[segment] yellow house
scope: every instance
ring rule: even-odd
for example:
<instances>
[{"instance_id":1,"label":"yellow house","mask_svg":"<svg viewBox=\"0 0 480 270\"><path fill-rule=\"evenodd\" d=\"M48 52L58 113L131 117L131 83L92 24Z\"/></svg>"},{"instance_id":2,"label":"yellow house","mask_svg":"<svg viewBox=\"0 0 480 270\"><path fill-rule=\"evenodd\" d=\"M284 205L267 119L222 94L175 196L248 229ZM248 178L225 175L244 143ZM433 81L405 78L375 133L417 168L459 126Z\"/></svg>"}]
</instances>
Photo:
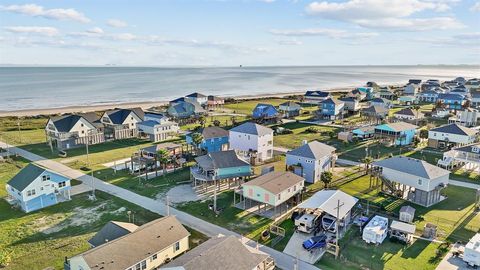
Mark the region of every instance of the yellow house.
<instances>
[{"instance_id":1,"label":"yellow house","mask_svg":"<svg viewBox=\"0 0 480 270\"><path fill-rule=\"evenodd\" d=\"M65 265L65 270L148 270L155 269L174 258L180 255L189 249L189 244L188 239L190 234L180 222L173 216L167 216L142 225L132 232L113 240L100 245L83 253L66 260Z\"/></svg>"}]
</instances>

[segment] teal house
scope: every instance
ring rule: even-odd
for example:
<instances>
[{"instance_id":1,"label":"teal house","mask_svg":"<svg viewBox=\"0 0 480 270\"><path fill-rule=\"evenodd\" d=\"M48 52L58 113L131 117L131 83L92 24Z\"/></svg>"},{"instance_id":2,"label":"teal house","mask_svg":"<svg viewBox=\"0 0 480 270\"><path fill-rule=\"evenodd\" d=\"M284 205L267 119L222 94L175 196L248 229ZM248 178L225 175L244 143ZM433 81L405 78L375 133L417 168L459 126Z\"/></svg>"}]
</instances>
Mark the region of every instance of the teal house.
<instances>
[{"instance_id":1,"label":"teal house","mask_svg":"<svg viewBox=\"0 0 480 270\"><path fill-rule=\"evenodd\" d=\"M191 168L191 176L194 182L194 186L201 185L209 186L211 184L220 182L219 184L227 182L229 187L232 180L237 183L240 184L243 180L252 175L252 168L250 164L244 160L239 158L234 150L229 150L227 151L223 151L211 152L205 155L194 158L197 164Z\"/></svg>"},{"instance_id":2,"label":"teal house","mask_svg":"<svg viewBox=\"0 0 480 270\"><path fill-rule=\"evenodd\" d=\"M402 145L408 145L412 143L417 132L418 126L404 122L394 122L396 123L391 123L379 125L375 127L374 133L376 138L380 138L383 142L389 145L399 146Z\"/></svg>"},{"instance_id":3,"label":"teal house","mask_svg":"<svg viewBox=\"0 0 480 270\"><path fill-rule=\"evenodd\" d=\"M197 147L207 152L213 152L226 150L228 149L229 135L229 131L219 127L213 126L204 128L201 132L203 139L201 143ZM186 135L186 140L187 144L191 145L195 145L192 136L195 133L190 133Z\"/></svg>"}]
</instances>

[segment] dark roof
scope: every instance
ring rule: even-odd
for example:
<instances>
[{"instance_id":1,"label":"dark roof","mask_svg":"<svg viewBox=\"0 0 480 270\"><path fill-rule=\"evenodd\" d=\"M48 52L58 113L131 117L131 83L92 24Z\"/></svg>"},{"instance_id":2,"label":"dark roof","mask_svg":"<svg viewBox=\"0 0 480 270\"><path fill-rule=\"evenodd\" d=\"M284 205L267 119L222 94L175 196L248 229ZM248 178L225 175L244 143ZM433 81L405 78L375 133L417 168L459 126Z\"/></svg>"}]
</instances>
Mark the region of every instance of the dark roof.
<instances>
[{"instance_id":1,"label":"dark roof","mask_svg":"<svg viewBox=\"0 0 480 270\"><path fill-rule=\"evenodd\" d=\"M417 117L418 115L418 118L423 118L424 116L425 115L421 112L420 111L418 112L410 108L405 108L401 110L394 113L394 115L405 115Z\"/></svg>"},{"instance_id":2,"label":"dark roof","mask_svg":"<svg viewBox=\"0 0 480 270\"><path fill-rule=\"evenodd\" d=\"M117 109L104 112L109 116L109 117L112 123L115 124L123 124L123 123L132 112L135 114L142 120L144 119L144 113L142 109L140 108L134 108L130 109Z\"/></svg>"},{"instance_id":3,"label":"dark roof","mask_svg":"<svg viewBox=\"0 0 480 270\"><path fill-rule=\"evenodd\" d=\"M468 145L456 148L454 148L454 150L462 152L475 153L480 153L480 143L476 143L474 144Z\"/></svg>"},{"instance_id":4,"label":"dark roof","mask_svg":"<svg viewBox=\"0 0 480 270\"><path fill-rule=\"evenodd\" d=\"M343 104L343 102L337 99L333 98L329 98L321 102L327 104L332 104L336 105Z\"/></svg>"},{"instance_id":5,"label":"dark roof","mask_svg":"<svg viewBox=\"0 0 480 270\"><path fill-rule=\"evenodd\" d=\"M286 102L285 102L279 105L279 106L290 107L301 109L301 106L298 104L292 101L288 101Z\"/></svg>"},{"instance_id":6,"label":"dark roof","mask_svg":"<svg viewBox=\"0 0 480 270\"><path fill-rule=\"evenodd\" d=\"M306 91L305 96L309 96L322 97L327 97L331 94L329 92L319 91L321 90L318 90L314 91Z\"/></svg>"},{"instance_id":7,"label":"dark roof","mask_svg":"<svg viewBox=\"0 0 480 270\"><path fill-rule=\"evenodd\" d=\"M208 98L208 100L213 101L220 101L225 99L222 98L217 96L211 95L209 95Z\"/></svg>"},{"instance_id":8,"label":"dark roof","mask_svg":"<svg viewBox=\"0 0 480 270\"><path fill-rule=\"evenodd\" d=\"M428 179L434 179L441 176L447 175L451 172L431 164L425 161L412 158L408 157L398 156L374 162L374 165L394 170Z\"/></svg>"},{"instance_id":9,"label":"dark roof","mask_svg":"<svg viewBox=\"0 0 480 270\"><path fill-rule=\"evenodd\" d=\"M222 128L214 126L211 127L207 127L202 130L202 135L204 139L216 138L223 137L228 137L230 132Z\"/></svg>"},{"instance_id":10,"label":"dark roof","mask_svg":"<svg viewBox=\"0 0 480 270\"><path fill-rule=\"evenodd\" d=\"M418 126L408 123L400 121L401 122L389 123L380 125L375 128L378 129L382 129L383 127L387 127L392 130L394 131L398 131L398 132L416 129L418 128Z\"/></svg>"},{"instance_id":11,"label":"dark roof","mask_svg":"<svg viewBox=\"0 0 480 270\"><path fill-rule=\"evenodd\" d=\"M357 102L358 100L356 98L352 97L342 97L344 98L339 98L340 101L347 102Z\"/></svg>"},{"instance_id":12,"label":"dark roof","mask_svg":"<svg viewBox=\"0 0 480 270\"><path fill-rule=\"evenodd\" d=\"M332 154L336 149L333 147L317 141L312 141L286 153L289 155L299 156L317 160L328 155Z\"/></svg>"},{"instance_id":13,"label":"dark roof","mask_svg":"<svg viewBox=\"0 0 480 270\"><path fill-rule=\"evenodd\" d=\"M454 123L455 124L449 124L445 125L435 128L431 129L430 131L446 133L453 134L471 136L477 134L478 132L477 130L465 127Z\"/></svg>"},{"instance_id":14,"label":"dark roof","mask_svg":"<svg viewBox=\"0 0 480 270\"><path fill-rule=\"evenodd\" d=\"M367 108L362 109L362 112L373 113L379 114L382 113L386 113L390 110L382 106L374 105Z\"/></svg>"},{"instance_id":15,"label":"dark roof","mask_svg":"<svg viewBox=\"0 0 480 270\"><path fill-rule=\"evenodd\" d=\"M136 230L138 226L132 223L119 222L115 221L111 221L104 225L101 230L96 233L88 242L94 247L107 243L132 232Z\"/></svg>"},{"instance_id":16,"label":"dark roof","mask_svg":"<svg viewBox=\"0 0 480 270\"><path fill-rule=\"evenodd\" d=\"M236 132L249 134L261 136L268 134L273 134L273 130L267 127L251 122L246 122L242 124L231 129L229 130Z\"/></svg>"},{"instance_id":17,"label":"dark roof","mask_svg":"<svg viewBox=\"0 0 480 270\"><path fill-rule=\"evenodd\" d=\"M378 87L378 84L375 82L370 81L366 83L366 86L369 87Z\"/></svg>"},{"instance_id":18,"label":"dark roof","mask_svg":"<svg viewBox=\"0 0 480 270\"><path fill-rule=\"evenodd\" d=\"M208 169L228 168L246 166L250 166L250 164L243 160L238 157L234 150L226 150L228 151L223 151L211 152L203 156L197 157L195 159L199 166L203 168Z\"/></svg>"},{"instance_id":19,"label":"dark roof","mask_svg":"<svg viewBox=\"0 0 480 270\"><path fill-rule=\"evenodd\" d=\"M456 100L463 100L464 98L464 96L459 94L451 93L441 93L438 95L438 99Z\"/></svg>"},{"instance_id":20,"label":"dark roof","mask_svg":"<svg viewBox=\"0 0 480 270\"><path fill-rule=\"evenodd\" d=\"M186 95L186 97L193 98L202 98L206 97L206 96L200 93L196 92L195 92L193 93L192 93L188 95Z\"/></svg>"},{"instance_id":21,"label":"dark roof","mask_svg":"<svg viewBox=\"0 0 480 270\"><path fill-rule=\"evenodd\" d=\"M184 97L181 97L170 101L170 103L185 102L186 100L190 100L189 99Z\"/></svg>"},{"instance_id":22,"label":"dark roof","mask_svg":"<svg viewBox=\"0 0 480 270\"><path fill-rule=\"evenodd\" d=\"M40 167L32 163L30 163L6 183L10 186L21 192L22 191L31 183L45 171L46 169Z\"/></svg>"},{"instance_id":23,"label":"dark roof","mask_svg":"<svg viewBox=\"0 0 480 270\"><path fill-rule=\"evenodd\" d=\"M210 239L182 255L176 258L171 262L162 267L172 269L179 267L182 267L178 269L191 270L222 270L226 269L231 270L245 270L256 269L256 267L269 257L269 256L253 249L249 249L245 246L234 236L218 236Z\"/></svg>"},{"instance_id":24,"label":"dark roof","mask_svg":"<svg viewBox=\"0 0 480 270\"><path fill-rule=\"evenodd\" d=\"M419 84L423 81L420 79L411 79L407 82L410 84Z\"/></svg>"},{"instance_id":25,"label":"dark roof","mask_svg":"<svg viewBox=\"0 0 480 270\"><path fill-rule=\"evenodd\" d=\"M51 119L55 126L58 132L69 132L73 127L82 117L78 115L63 115L65 116L52 117Z\"/></svg>"},{"instance_id":26,"label":"dark roof","mask_svg":"<svg viewBox=\"0 0 480 270\"><path fill-rule=\"evenodd\" d=\"M386 100L382 98L375 98L373 99L369 102L380 103L387 103L387 100Z\"/></svg>"}]
</instances>

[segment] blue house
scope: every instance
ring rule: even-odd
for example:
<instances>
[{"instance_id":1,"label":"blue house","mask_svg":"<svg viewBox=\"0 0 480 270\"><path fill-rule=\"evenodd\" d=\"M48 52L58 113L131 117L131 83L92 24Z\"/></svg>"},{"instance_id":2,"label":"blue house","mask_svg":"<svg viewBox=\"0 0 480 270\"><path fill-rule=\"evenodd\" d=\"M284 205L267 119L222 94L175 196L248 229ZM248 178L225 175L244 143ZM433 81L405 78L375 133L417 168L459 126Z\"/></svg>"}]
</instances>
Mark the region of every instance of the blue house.
<instances>
[{"instance_id":1,"label":"blue house","mask_svg":"<svg viewBox=\"0 0 480 270\"><path fill-rule=\"evenodd\" d=\"M252 113L253 120L254 119L275 119L281 116L279 112L273 105L269 104L265 104L259 103L254 109Z\"/></svg>"},{"instance_id":2,"label":"blue house","mask_svg":"<svg viewBox=\"0 0 480 270\"><path fill-rule=\"evenodd\" d=\"M463 95L455 93L449 93L443 94L443 93L438 95L437 102L445 106L445 108L452 110L460 110L464 104L465 102L465 98Z\"/></svg>"},{"instance_id":3,"label":"blue house","mask_svg":"<svg viewBox=\"0 0 480 270\"><path fill-rule=\"evenodd\" d=\"M392 145L408 145L412 143L417 131L418 126L404 122L396 122L392 123L384 124L376 126L374 131L375 137L379 138L385 143Z\"/></svg>"},{"instance_id":4,"label":"blue house","mask_svg":"<svg viewBox=\"0 0 480 270\"><path fill-rule=\"evenodd\" d=\"M334 119L339 119L343 117L345 104L344 102L336 99L330 98L321 102L321 107L316 113L318 118L336 120Z\"/></svg>"},{"instance_id":5,"label":"blue house","mask_svg":"<svg viewBox=\"0 0 480 270\"><path fill-rule=\"evenodd\" d=\"M216 126L207 127L202 130L201 133L203 137L203 141L197 146L201 149L206 151L207 153L210 152L223 151L228 149L229 135L228 131ZM192 137L193 132L186 135L186 142L191 145L195 145L194 144Z\"/></svg>"},{"instance_id":6,"label":"blue house","mask_svg":"<svg viewBox=\"0 0 480 270\"><path fill-rule=\"evenodd\" d=\"M357 87L359 88L355 88L366 95L366 99L369 100L373 98L374 98L374 91L373 87Z\"/></svg>"},{"instance_id":7,"label":"blue house","mask_svg":"<svg viewBox=\"0 0 480 270\"><path fill-rule=\"evenodd\" d=\"M232 179L239 182L252 175L252 166L246 161L239 158L234 150L225 151L211 152L205 155L195 158L196 166L191 167L191 174L195 187L200 184L206 185L205 188L213 183L222 182L228 182L228 188Z\"/></svg>"},{"instance_id":8,"label":"blue house","mask_svg":"<svg viewBox=\"0 0 480 270\"><path fill-rule=\"evenodd\" d=\"M52 171L31 163L24 168L6 184L6 188L8 195L7 201L20 207L25 212L29 212L44 208L58 203L63 201L70 200L70 190L71 188L70 179Z\"/></svg>"},{"instance_id":9,"label":"blue house","mask_svg":"<svg viewBox=\"0 0 480 270\"><path fill-rule=\"evenodd\" d=\"M197 102L193 100L186 98L180 98L169 102L171 103L167 111L168 115L174 118L180 118L178 119L187 118L203 114L207 113L206 112L206 110Z\"/></svg>"}]
</instances>

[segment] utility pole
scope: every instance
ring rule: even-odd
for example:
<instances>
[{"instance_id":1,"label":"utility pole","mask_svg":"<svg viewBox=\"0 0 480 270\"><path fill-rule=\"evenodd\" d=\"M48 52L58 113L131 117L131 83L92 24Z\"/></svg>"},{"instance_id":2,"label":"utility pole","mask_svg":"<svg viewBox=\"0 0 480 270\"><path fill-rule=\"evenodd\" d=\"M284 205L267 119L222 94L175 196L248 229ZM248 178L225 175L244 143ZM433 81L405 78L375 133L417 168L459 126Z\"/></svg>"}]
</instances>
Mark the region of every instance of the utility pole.
<instances>
[{"instance_id":1,"label":"utility pole","mask_svg":"<svg viewBox=\"0 0 480 270\"><path fill-rule=\"evenodd\" d=\"M19 142L22 143L21 135L20 126L20 119L19 117L17 122L18 130L18 134Z\"/></svg>"},{"instance_id":2,"label":"utility pole","mask_svg":"<svg viewBox=\"0 0 480 270\"><path fill-rule=\"evenodd\" d=\"M169 197L167 194L166 198L167 216L170 216L170 210L169 201Z\"/></svg>"},{"instance_id":3,"label":"utility pole","mask_svg":"<svg viewBox=\"0 0 480 270\"><path fill-rule=\"evenodd\" d=\"M216 215L217 211L217 183L215 180L214 185L215 183L214 190L214 202L213 209Z\"/></svg>"},{"instance_id":4,"label":"utility pole","mask_svg":"<svg viewBox=\"0 0 480 270\"><path fill-rule=\"evenodd\" d=\"M336 206L337 214L337 219L335 223L336 230L336 234L335 255L335 259L338 259L339 254L339 250L340 248L338 243L339 239L339 225L340 219L339 214L340 206L341 208L344 204L345 203L340 203L340 200L338 200L337 203L337 208Z\"/></svg>"}]
</instances>

